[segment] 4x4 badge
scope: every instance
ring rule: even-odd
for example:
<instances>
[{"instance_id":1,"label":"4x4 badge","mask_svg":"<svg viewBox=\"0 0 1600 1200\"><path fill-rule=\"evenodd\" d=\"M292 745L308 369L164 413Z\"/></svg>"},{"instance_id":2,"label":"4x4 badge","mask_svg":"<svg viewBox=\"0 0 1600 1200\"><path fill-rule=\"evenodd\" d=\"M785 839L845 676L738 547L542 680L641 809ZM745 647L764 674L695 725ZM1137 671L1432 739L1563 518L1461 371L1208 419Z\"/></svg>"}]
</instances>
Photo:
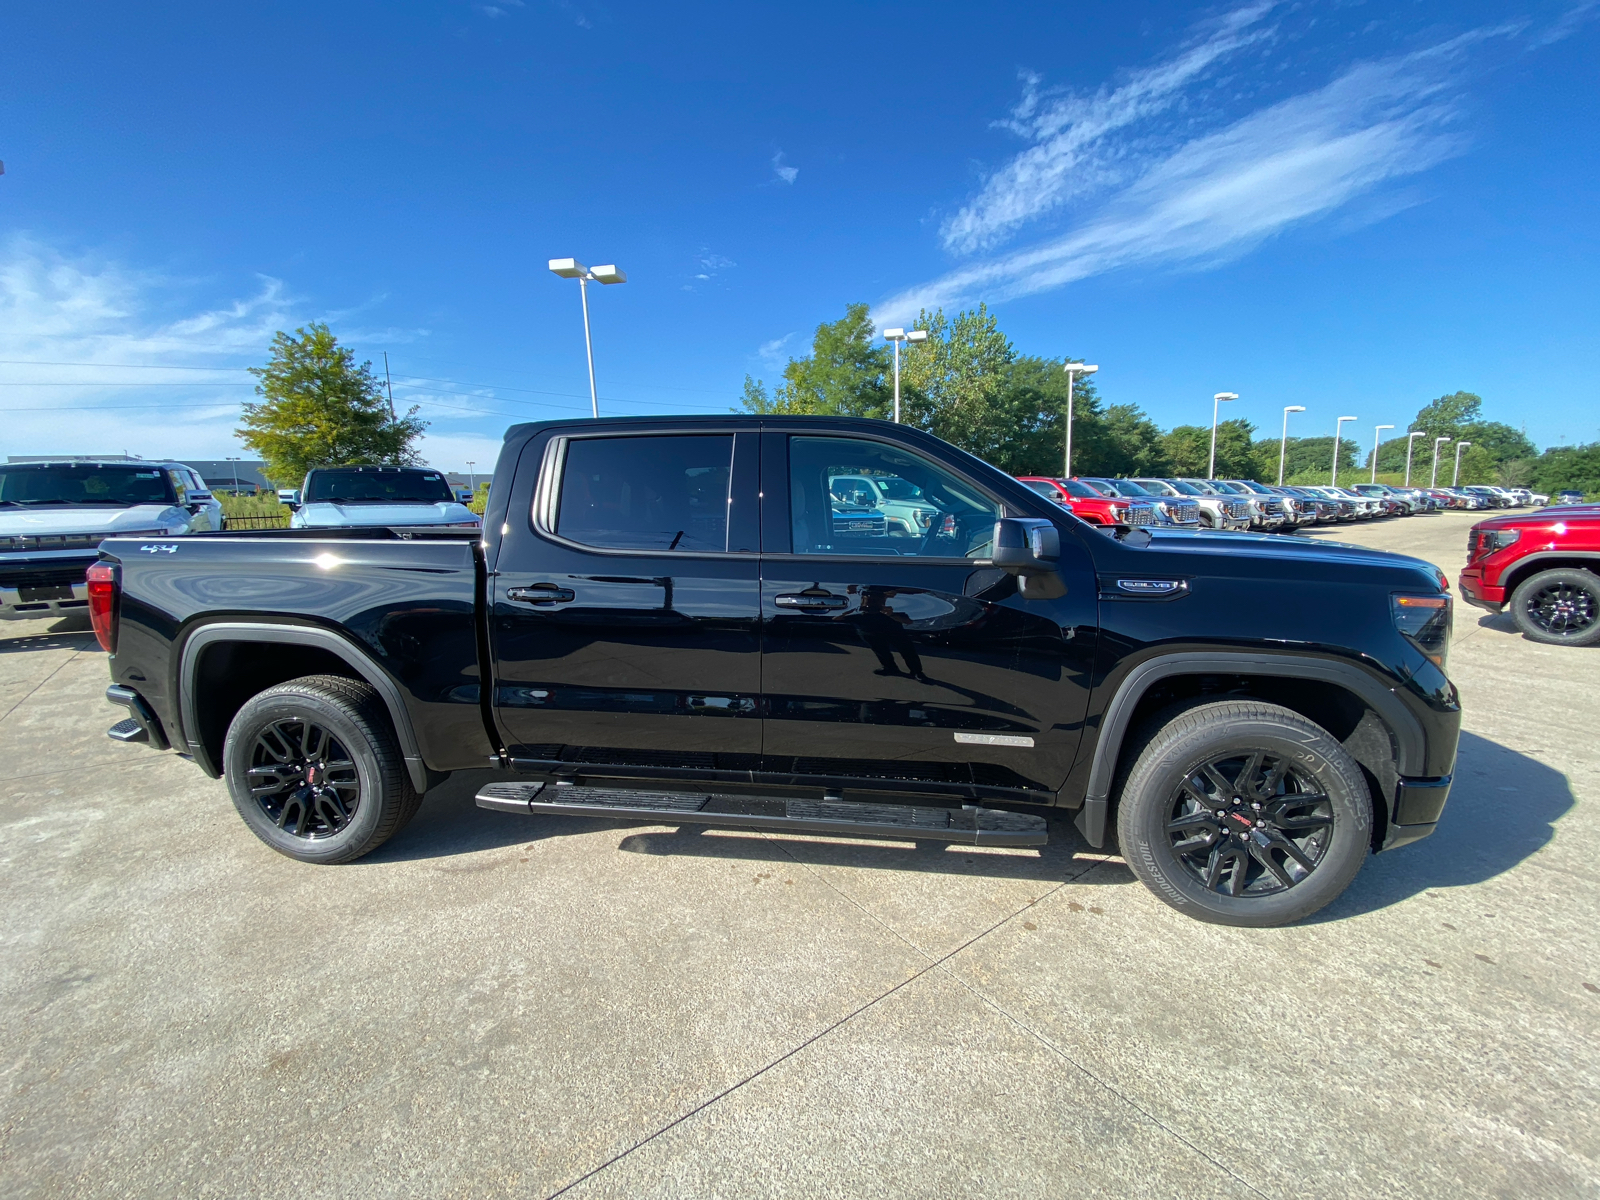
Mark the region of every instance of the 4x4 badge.
<instances>
[{"instance_id":1,"label":"4x4 badge","mask_svg":"<svg viewBox=\"0 0 1600 1200\"><path fill-rule=\"evenodd\" d=\"M146 544L139 547L142 552L154 554L159 553L174 554L177 550L176 544Z\"/></svg>"}]
</instances>

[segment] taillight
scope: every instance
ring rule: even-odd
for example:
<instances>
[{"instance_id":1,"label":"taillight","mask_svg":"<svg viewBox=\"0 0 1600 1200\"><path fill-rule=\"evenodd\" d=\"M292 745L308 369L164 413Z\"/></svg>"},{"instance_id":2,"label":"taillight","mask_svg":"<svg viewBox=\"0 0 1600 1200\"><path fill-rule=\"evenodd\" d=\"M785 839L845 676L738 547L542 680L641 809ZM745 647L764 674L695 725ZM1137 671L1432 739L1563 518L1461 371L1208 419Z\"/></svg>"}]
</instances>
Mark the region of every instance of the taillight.
<instances>
[{"instance_id":1,"label":"taillight","mask_svg":"<svg viewBox=\"0 0 1600 1200\"><path fill-rule=\"evenodd\" d=\"M1420 650L1437 666L1443 669L1446 663L1451 622L1451 598L1447 595L1418 596L1408 595L1395 595L1391 597L1393 619L1398 630Z\"/></svg>"},{"instance_id":2,"label":"taillight","mask_svg":"<svg viewBox=\"0 0 1600 1200\"><path fill-rule=\"evenodd\" d=\"M93 629L100 646L109 654L115 654L118 631L118 592L117 569L114 565L102 562L91 565L87 572L87 587L89 612Z\"/></svg>"}]
</instances>

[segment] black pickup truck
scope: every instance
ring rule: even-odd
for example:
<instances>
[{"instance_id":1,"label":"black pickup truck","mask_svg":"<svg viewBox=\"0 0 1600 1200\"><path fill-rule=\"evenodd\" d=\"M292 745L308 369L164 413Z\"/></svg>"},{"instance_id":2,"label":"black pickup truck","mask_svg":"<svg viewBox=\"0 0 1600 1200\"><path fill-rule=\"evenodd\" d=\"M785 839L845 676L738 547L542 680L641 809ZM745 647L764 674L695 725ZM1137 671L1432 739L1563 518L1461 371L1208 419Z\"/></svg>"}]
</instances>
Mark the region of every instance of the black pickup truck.
<instances>
[{"instance_id":1,"label":"black pickup truck","mask_svg":"<svg viewBox=\"0 0 1600 1200\"><path fill-rule=\"evenodd\" d=\"M1367 855L1426 837L1441 815L1457 750L1460 710L1444 666L1452 610L1445 577L1429 563L1354 547L1244 534L1091 527L984 462L909 427L864 419L724 417L545 422L510 429L497 465L481 536L377 529L303 530L106 541L90 574L91 617L111 660L109 699L130 711L111 736L177 750L227 785L244 822L271 847L309 863L349 862L390 838L450 771L493 768L478 804L519 814L585 814L646 821L1016 845L1044 842L1049 810L1065 810L1092 847L1115 833L1130 867L1167 903L1200 919L1248 926L1291 922L1327 904L1349 884ZM834 479L874 477L896 498L894 519L837 495Z\"/></svg>"}]
</instances>

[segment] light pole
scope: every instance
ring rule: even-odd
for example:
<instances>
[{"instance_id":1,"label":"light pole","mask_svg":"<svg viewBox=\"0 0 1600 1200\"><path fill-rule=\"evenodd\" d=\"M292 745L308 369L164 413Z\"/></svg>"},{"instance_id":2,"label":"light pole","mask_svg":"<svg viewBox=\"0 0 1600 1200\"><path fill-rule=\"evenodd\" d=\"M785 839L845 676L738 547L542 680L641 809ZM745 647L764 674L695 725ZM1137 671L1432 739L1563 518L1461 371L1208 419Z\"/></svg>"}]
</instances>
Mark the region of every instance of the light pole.
<instances>
[{"instance_id":1,"label":"light pole","mask_svg":"<svg viewBox=\"0 0 1600 1200\"><path fill-rule=\"evenodd\" d=\"M902 341L915 344L925 342L928 336L927 330L914 329L909 331L899 328L890 328L883 331L884 338L892 343L894 359L893 371L894 379L894 393L893 422L901 423L900 375L900 349Z\"/></svg>"},{"instance_id":2,"label":"light pole","mask_svg":"<svg viewBox=\"0 0 1600 1200\"><path fill-rule=\"evenodd\" d=\"M233 468L233 494L237 499L239 492L238 468L237 464L241 459L237 457L228 457L224 460L235 464Z\"/></svg>"},{"instance_id":3,"label":"light pole","mask_svg":"<svg viewBox=\"0 0 1600 1200\"><path fill-rule=\"evenodd\" d=\"M1430 479L1430 488L1435 487L1437 482L1438 454L1438 449L1441 444L1453 440L1448 436L1439 436L1434 439L1433 446L1433 460L1432 471Z\"/></svg>"},{"instance_id":4,"label":"light pole","mask_svg":"<svg viewBox=\"0 0 1600 1200\"><path fill-rule=\"evenodd\" d=\"M1076 377L1090 375L1098 371L1098 365L1068 362L1063 365L1068 379L1068 392L1065 421L1064 477L1070 478L1072 474L1071 467L1073 424L1073 402Z\"/></svg>"},{"instance_id":5,"label":"light pole","mask_svg":"<svg viewBox=\"0 0 1600 1200\"><path fill-rule=\"evenodd\" d=\"M1358 420L1353 416L1342 416L1337 419L1333 450L1332 477L1329 485L1337 488L1337 476L1338 456L1341 433L1343 423Z\"/></svg>"},{"instance_id":6,"label":"light pole","mask_svg":"<svg viewBox=\"0 0 1600 1200\"><path fill-rule=\"evenodd\" d=\"M1409 489L1412 460L1412 455L1415 439L1419 437L1425 436L1425 431L1413 431L1408 436L1407 452L1406 456L1405 487Z\"/></svg>"},{"instance_id":7,"label":"light pole","mask_svg":"<svg viewBox=\"0 0 1600 1200\"><path fill-rule=\"evenodd\" d=\"M1294 412L1305 412L1304 406L1286 406L1283 411L1283 429L1280 447L1280 464L1277 483L1280 487L1284 484L1285 471L1288 414Z\"/></svg>"},{"instance_id":8,"label":"light pole","mask_svg":"<svg viewBox=\"0 0 1600 1200\"><path fill-rule=\"evenodd\" d=\"M1461 453L1465 449L1473 444L1469 441L1462 441L1457 443L1457 448L1455 456L1455 460L1454 471L1452 479L1452 488L1456 487L1458 483Z\"/></svg>"},{"instance_id":9,"label":"light pole","mask_svg":"<svg viewBox=\"0 0 1600 1200\"><path fill-rule=\"evenodd\" d=\"M572 258L549 260L549 268L551 272L564 278L575 278L579 281L583 315L586 348L593 417L598 418L598 404L595 379L587 295L587 283L592 280L608 285L627 282L625 273L615 265L606 265L590 269Z\"/></svg>"},{"instance_id":10,"label":"light pole","mask_svg":"<svg viewBox=\"0 0 1600 1200\"><path fill-rule=\"evenodd\" d=\"M1376 479L1378 456L1378 450L1381 443L1381 432L1386 429L1392 429L1396 426L1390 424L1375 426L1375 438L1372 462L1372 473L1371 482L1375 485Z\"/></svg>"},{"instance_id":11,"label":"light pole","mask_svg":"<svg viewBox=\"0 0 1600 1200\"><path fill-rule=\"evenodd\" d=\"M466 464L469 469L469 489L475 496L475 476L474 472L475 460L467 460Z\"/></svg>"},{"instance_id":12,"label":"light pole","mask_svg":"<svg viewBox=\"0 0 1600 1200\"><path fill-rule=\"evenodd\" d=\"M1215 477L1215 457L1218 417L1218 411L1221 402L1228 402L1238 399L1238 395L1234 393L1221 392L1214 395L1213 423L1211 433L1210 453L1207 476L1208 480Z\"/></svg>"}]
</instances>

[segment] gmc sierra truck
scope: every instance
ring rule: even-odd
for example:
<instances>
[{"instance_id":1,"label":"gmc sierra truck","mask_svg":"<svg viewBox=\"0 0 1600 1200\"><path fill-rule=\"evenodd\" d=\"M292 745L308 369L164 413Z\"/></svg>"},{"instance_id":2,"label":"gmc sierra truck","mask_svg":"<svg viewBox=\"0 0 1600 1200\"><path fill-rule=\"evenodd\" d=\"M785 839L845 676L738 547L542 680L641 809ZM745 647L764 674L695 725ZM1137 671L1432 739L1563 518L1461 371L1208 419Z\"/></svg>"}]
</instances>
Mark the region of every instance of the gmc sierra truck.
<instances>
[{"instance_id":1,"label":"gmc sierra truck","mask_svg":"<svg viewBox=\"0 0 1600 1200\"><path fill-rule=\"evenodd\" d=\"M1445 578L1429 563L1359 548L1257 535L1094 527L973 456L909 427L862 419L731 417L555 421L513 427L505 436L481 533L351 528L109 540L89 575L90 616L111 660L109 699L130 712L111 736L177 751L226 785L243 820L267 845L307 863L344 863L377 848L414 814L424 792L456 770L492 768L477 803L516 815L580 814L636 821L1011 845L1044 843L1052 811L1067 813L1092 847L1116 840L1131 869L1165 902L1204 921L1273 925L1305 917L1342 893L1370 853L1414 842L1435 829L1451 782L1461 710L1444 666L1452 606ZM844 475L907 480L932 511L914 530L840 516L829 482Z\"/></svg>"}]
</instances>

